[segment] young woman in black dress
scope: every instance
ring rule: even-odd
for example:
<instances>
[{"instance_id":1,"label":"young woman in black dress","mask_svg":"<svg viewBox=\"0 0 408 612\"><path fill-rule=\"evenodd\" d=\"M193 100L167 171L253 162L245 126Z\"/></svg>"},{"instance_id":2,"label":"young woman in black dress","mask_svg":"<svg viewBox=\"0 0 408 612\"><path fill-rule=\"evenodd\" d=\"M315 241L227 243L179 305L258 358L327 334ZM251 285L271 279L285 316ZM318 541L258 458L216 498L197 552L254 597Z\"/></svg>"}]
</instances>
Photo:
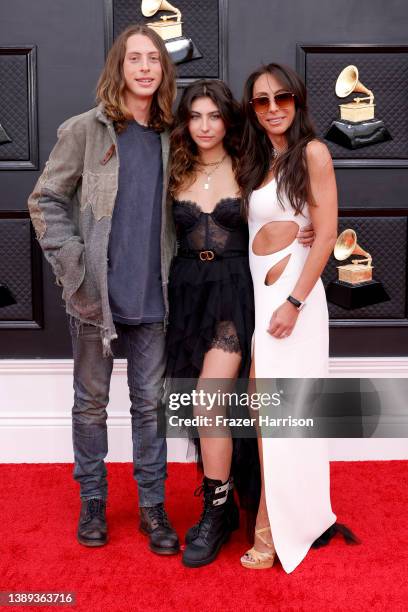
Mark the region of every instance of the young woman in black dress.
<instances>
[{"instance_id":1,"label":"young woman in black dress","mask_svg":"<svg viewBox=\"0 0 408 612\"><path fill-rule=\"evenodd\" d=\"M178 240L178 252L172 266L169 283L170 315L167 337L168 358L167 379L187 378L196 380L196 389L203 388L212 379L223 379L224 391L231 391L237 377L247 377L250 369L250 344L254 326L253 290L248 261L248 228L240 213L241 201L235 174L239 141L240 110L229 89L222 81L208 81L200 80L185 89L175 119L175 127L171 137L170 193ZM200 521L187 533L183 564L196 568L214 560L223 544L238 525L238 509L234 502L231 473L232 458L252 449L252 482L257 480L256 440L233 440L228 428L219 428L214 432L198 429L204 476L202 488L204 495L204 508ZM215 407L210 413L202 406L194 409L194 414L224 414L222 406ZM257 499L252 495L252 501L256 510ZM242 480L242 469L236 479ZM246 456L248 468L251 460Z\"/></svg>"}]
</instances>

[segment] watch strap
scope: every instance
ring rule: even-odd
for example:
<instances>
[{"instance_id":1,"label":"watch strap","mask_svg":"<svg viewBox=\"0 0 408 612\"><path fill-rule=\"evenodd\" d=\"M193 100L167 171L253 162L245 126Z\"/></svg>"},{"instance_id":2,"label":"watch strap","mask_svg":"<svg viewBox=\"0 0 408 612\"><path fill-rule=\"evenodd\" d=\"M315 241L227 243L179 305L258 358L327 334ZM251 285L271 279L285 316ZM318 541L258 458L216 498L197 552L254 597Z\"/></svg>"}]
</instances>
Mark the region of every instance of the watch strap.
<instances>
[{"instance_id":1,"label":"watch strap","mask_svg":"<svg viewBox=\"0 0 408 612\"><path fill-rule=\"evenodd\" d=\"M287 298L287 300L299 310L304 306L305 302L300 301L295 298L291 295L290 294Z\"/></svg>"}]
</instances>

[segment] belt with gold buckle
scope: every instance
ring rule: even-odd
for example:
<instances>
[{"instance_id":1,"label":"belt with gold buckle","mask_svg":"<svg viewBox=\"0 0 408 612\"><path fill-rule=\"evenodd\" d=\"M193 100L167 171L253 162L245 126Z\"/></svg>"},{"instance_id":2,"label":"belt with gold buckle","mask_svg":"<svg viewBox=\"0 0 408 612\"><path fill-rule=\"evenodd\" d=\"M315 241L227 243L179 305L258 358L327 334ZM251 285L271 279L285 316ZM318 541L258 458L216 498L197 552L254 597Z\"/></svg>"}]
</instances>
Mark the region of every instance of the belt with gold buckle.
<instances>
[{"instance_id":1,"label":"belt with gold buckle","mask_svg":"<svg viewBox=\"0 0 408 612\"><path fill-rule=\"evenodd\" d=\"M211 261L215 258L215 254L214 251L210 250L206 250L204 251L200 251L198 254L199 257L201 261Z\"/></svg>"},{"instance_id":2,"label":"belt with gold buckle","mask_svg":"<svg viewBox=\"0 0 408 612\"><path fill-rule=\"evenodd\" d=\"M177 253L177 257L181 258L194 259L199 259L204 262L209 262L214 260L218 260L234 258L239 257L248 258L248 253L245 251L230 251L220 254L216 253L212 250L195 251L191 250L181 250Z\"/></svg>"}]
</instances>

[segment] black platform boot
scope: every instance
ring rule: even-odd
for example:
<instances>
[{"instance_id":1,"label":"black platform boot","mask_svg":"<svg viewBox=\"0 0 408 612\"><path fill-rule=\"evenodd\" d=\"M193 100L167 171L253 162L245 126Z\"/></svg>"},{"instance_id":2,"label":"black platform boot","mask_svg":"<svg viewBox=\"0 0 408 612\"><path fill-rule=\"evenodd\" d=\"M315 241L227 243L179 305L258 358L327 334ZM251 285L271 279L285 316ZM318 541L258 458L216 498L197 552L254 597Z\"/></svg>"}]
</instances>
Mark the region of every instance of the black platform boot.
<instances>
[{"instance_id":1,"label":"black platform boot","mask_svg":"<svg viewBox=\"0 0 408 612\"><path fill-rule=\"evenodd\" d=\"M229 482L228 496L226 503L228 510L226 508L226 512L228 512L228 519L230 524L230 528L231 532L239 529L240 521L239 508L235 501L234 492L234 486L232 477L230 477ZM184 540L186 545L190 543L197 535L200 521L199 521L187 530ZM194 493L195 496L201 495L203 492L203 485L199 486Z\"/></svg>"},{"instance_id":2,"label":"black platform boot","mask_svg":"<svg viewBox=\"0 0 408 612\"><path fill-rule=\"evenodd\" d=\"M187 545L183 553L182 561L185 566L190 567L200 567L211 563L216 557L222 545L229 539L232 529L229 514L230 506L227 502L229 494L229 480L223 483L219 480L215 480L204 477L202 486L204 494L204 508L199 522L195 531L195 536Z\"/></svg>"}]
</instances>

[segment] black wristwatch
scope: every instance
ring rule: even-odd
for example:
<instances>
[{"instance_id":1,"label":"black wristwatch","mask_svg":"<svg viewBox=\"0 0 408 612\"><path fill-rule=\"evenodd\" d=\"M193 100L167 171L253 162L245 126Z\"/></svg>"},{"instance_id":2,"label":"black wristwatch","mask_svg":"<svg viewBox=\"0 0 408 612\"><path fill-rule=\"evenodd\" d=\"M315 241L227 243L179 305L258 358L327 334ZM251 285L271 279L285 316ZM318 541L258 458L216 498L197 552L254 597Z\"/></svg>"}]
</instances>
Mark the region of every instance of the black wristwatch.
<instances>
[{"instance_id":1,"label":"black wristwatch","mask_svg":"<svg viewBox=\"0 0 408 612\"><path fill-rule=\"evenodd\" d=\"M291 295L290 294L287 298L287 302L288 301L297 308L298 312L299 311L305 306L306 302L303 302L298 300Z\"/></svg>"}]
</instances>

